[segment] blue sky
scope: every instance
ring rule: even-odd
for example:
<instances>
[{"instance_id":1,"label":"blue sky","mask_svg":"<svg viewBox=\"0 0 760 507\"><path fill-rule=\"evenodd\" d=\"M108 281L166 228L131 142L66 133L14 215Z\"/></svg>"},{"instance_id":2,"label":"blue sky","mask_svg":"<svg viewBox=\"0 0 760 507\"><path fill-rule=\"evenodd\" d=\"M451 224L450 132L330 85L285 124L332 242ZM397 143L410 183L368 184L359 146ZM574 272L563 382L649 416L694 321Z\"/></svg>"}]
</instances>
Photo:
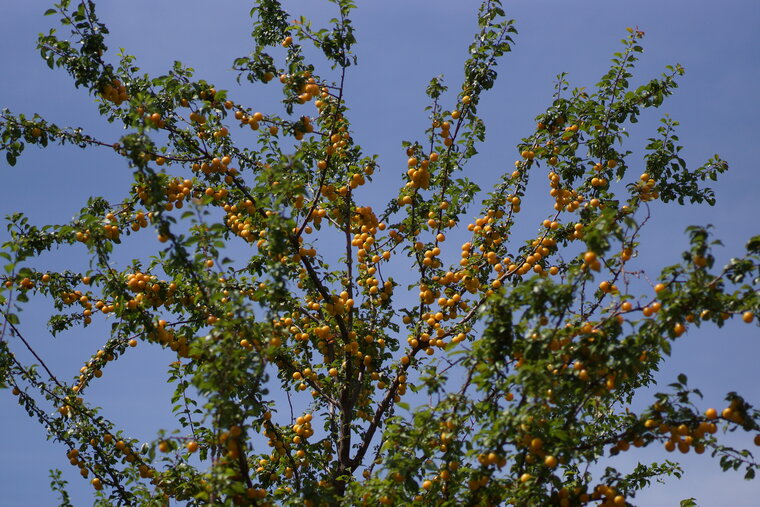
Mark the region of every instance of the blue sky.
<instances>
[{"instance_id":1,"label":"blue sky","mask_svg":"<svg viewBox=\"0 0 760 507\"><path fill-rule=\"evenodd\" d=\"M680 63L687 69L676 93L658 110L648 112L632 135L632 149L640 148L664 112L681 122L680 135L685 160L694 168L718 152L732 167L715 185L718 205L680 209L655 203L653 219L645 232L641 254L652 277L661 266L675 263L687 243L683 230L689 224L713 223L725 246L716 252L719 264L741 251L747 237L757 233L760 145L755 138L754 122L760 110L758 47L760 4L754 0L605 2L584 0L574 2L533 0L504 3L519 32L514 50L501 59L497 84L480 103L489 131L478 158L467 167L467 175L485 188L513 163L516 143L534 127L533 118L549 104L554 75L565 70L572 85L591 87L604 72L628 25L647 32L635 83L659 75L667 64ZM474 27L475 1L388 0L362 3L352 17L357 30L359 66L348 73L347 92L355 139L369 153L379 153L382 170L367 202L381 208L381 197L395 191L405 158L400 140L421 138L426 124L424 87L432 76L442 73L455 92ZM98 12L111 31L108 44L113 52L123 46L146 72L161 73L176 59L196 69L196 75L232 92L242 101L276 113L277 87L236 87L231 60L250 51L250 2L151 1L133 0L126 2L102 2ZM72 86L66 74L49 70L35 52L36 34L56 25L54 17L41 16L50 3L32 0L5 4L0 39L0 105L18 113L38 113L59 124L80 126L106 140L115 140L122 131L100 121L93 99ZM129 168L107 150L84 151L69 147L28 150L13 169L0 162L0 215L24 210L36 223L62 222L73 216L91 194L119 198L131 178ZM757 327L732 323L720 330L704 327L679 341L659 377L664 384L683 371L705 394L704 406L720 406L724 392L739 389L754 405L760 404L756 359L760 354ZM90 486L68 465L62 447L46 443L43 430L20 409L6 391L0 394L0 434L6 435L0 462L0 506L51 505L55 500L47 488L47 469L59 467L68 475L76 505L90 504ZM173 427L166 405L169 391L161 377L172 357L140 346L112 368L90 393L110 418L141 439L153 439L158 427ZM722 474L717 464L706 457L686 456L687 476L637 498L638 505L676 505L679 499L695 496L701 505L754 506L760 483L743 481L739 474ZM51 358L51 368L65 378L71 377L105 338L91 333L50 338L32 309L23 322L33 342ZM329 3L295 0L286 2L290 11L319 19L332 16ZM662 459L664 452L626 453L615 462L628 469L640 460ZM78 252L46 256L43 260L51 268L76 265ZM532 225L545 217L540 215L522 214Z\"/></svg>"}]
</instances>

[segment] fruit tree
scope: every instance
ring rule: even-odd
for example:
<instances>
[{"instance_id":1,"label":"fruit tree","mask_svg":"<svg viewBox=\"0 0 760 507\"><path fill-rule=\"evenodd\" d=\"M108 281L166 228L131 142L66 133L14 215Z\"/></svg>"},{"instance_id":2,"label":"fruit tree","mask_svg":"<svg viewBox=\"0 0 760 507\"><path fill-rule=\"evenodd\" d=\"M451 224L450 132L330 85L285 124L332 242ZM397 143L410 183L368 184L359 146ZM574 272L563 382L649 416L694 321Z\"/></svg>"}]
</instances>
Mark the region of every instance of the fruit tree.
<instances>
[{"instance_id":1,"label":"fruit tree","mask_svg":"<svg viewBox=\"0 0 760 507\"><path fill-rule=\"evenodd\" d=\"M511 50L516 29L498 0L484 0L476 12L478 28L455 90L437 76L426 85L428 128L403 144L405 166L389 167L357 143L349 109L350 75L357 62L352 0L325 0L334 18L319 24L286 12L278 0L254 1L253 51L232 61L240 83L282 90L282 102L253 106L238 91L219 89L179 62L158 77L145 74L129 54L108 49L108 29L95 14L95 2L61 0L47 11L69 32L66 39L53 31L40 35L37 48L48 66L62 70L92 95L103 118L125 128L117 140L3 109L0 116L0 150L11 167L29 146L71 145L85 150L112 149L133 177L118 199L92 197L69 223L37 226L20 212L9 216L0 277L0 385L67 450L67 457L91 486L99 505L555 505L628 505L653 481L681 472L668 453L711 453L717 467L753 477L760 464L749 449L760 444L760 413L740 393L728 392L723 406L707 407L684 375L663 390L654 381L674 342L698 326L720 327L733 318L757 329L760 304L760 236L749 237L725 267L714 262L715 240L708 225L688 228L689 250L659 274L645 273L637 255L654 200L672 206L715 203L714 192L704 184L729 169L718 155L694 169L679 155L678 122L665 115L640 156L628 149L627 136L645 110L658 107L674 92L684 68L676 64L638 87L631 84L644 33L632 28L594 89L572 88L560 73L550 105L514 149L506 150L494 182L467 178L486 136L480 103L494 84L503 55ZM167 376L177 432L155 428L155 439L143 444L88 400L88 390L117 363L128 363L134 346L173 355ZM97 350L82 350L82 369L60 377L47 366L44 348L28 335L25 308L48 308L48 333L68 337L97 328L104 336ZM662 462L618 470L612 456L661 448ZM40 258L64 250L77 251L85 266L50 270ZM399 182L382 207L367 204L382 174ZM539 217L525 212L529 199L547 202ZM725 440L725 432L742 433L744 447ZM55 473L53 484L67 504L64 482Z\"/></svg>"}]
</instances>

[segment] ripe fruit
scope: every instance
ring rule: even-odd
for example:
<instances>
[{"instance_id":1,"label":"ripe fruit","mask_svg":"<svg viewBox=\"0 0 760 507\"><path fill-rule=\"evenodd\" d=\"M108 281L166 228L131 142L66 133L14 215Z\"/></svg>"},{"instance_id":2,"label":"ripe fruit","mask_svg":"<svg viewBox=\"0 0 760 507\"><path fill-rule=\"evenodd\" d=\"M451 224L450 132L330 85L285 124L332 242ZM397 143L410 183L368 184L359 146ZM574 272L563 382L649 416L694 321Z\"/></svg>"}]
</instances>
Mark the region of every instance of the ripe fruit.
<instances>
[{"instance_id":1,"label":"ripe fruit","mask_svg":"<svg viewBox=\"0 0 760 507\"><path fill-rule=\"evenodd\" d=\"M753 321L754 317L754 313L750 311L747 311L743 313L742 318L743 322L747 323L751 323Z\"/></svg>"},{"instance_id":2,"label":"ripe fruit","mask_svg":"<svg viewBox=\"0 0 760 507\"><path fill-rule=\"evenodd\" d=\"M198 448L198 443L194 441L189 441L186 445L187 450L191 453L197 452Z\"/></svg>"}]
</instances>

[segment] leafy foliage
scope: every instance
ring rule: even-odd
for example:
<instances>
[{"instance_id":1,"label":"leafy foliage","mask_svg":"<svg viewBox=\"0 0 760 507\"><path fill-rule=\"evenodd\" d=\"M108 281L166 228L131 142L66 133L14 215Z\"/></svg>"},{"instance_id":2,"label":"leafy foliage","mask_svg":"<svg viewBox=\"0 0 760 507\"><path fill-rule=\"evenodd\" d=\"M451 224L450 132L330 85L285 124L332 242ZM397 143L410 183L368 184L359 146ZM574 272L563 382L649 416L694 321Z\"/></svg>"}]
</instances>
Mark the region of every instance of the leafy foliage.
<instances>
[{"instance_id":1,"label":"leafy foliage","mask_svg":"<svg viewBox=\"0 0 760 507\"><path fill-rule=\"evenodd\" d=\"M481 188L462 173L485 139L486 126L478 114L479 98L495 85L497 62L512 49L514 27L497 0L484 0L477 14L478 26L456 95L439 75L428 84L430 126L421 140L402 141L409 161L399 189L381 213L362 203L358 188L371 182L381 163L355 143L344 98L345 74L357 63L351 0L331 0L338 12L325 28L316 28L304 17L293 22L277 0L259 0L252 9L254 50L232 62L240 81L265 84L280 76L283 115L254 111L177 61L163 76L144 76L129 54L110 55L94 3L63 0L47 11L71 31L71 39L60 39L54 30L40 36L37 48L50 68L61 68L94 96L106 121L123 123L126 133L115 143L4 109L0 115L1 149L13 166L28 145L109 146L131 167L135 180L119 203L93 196L69 224L35 226L21 213L7 217L10 240L2 248L0 385L11 389L24 410L68 448L68 458L93 485L98 504L163 505L169 498L189 504L297 505L538 505L625 504L653 482L683 473L669 460L622 471L606 465L608 456L660 443L668 450L711 452L721 467L753 477L759 465L750 451L724 445L717 430L760 432L758 411L737 393L728 393L723 411L697 407L701 393L682 376L638 415L630 409L634 394L649 386L673 342L688 329L737 317L752 325L760 304L760 237L751 238L744 253L719 270L710 251L715 243L709 227L690 227L691 248L646 291L631 265L652 200L715 204L713 191L701 185L729 168L717 155L695 171L679 156L678 122L666 117L646 147L645 174L631 176L632 155L623 142L644 109L659 107L676 88L680 65L634 90L630 86L644 33L631 29L594 91L570 88L563 73L558 76L552 102L518 146L519 161L502 175L474 213ZM181 429L141 446L87 402L87 387L138 343L176 354L166 379L176 387L170 405ZM55 378L26 338L21 316L26 304L44 302L52 309L48 324L52 336L99 321L110 323L110 337L70 382ZM555 206L535 236L520 241L511 237L531 174L547 176ZM84 247L91 269L46 272L33 263L44 251ZM153 255L119 264L116 253L129 252L125 238L154 228ZM462 228L471 234L454 265L443 266L448 235ZM408 279L393 278L390 260L413 266ZM51 484L68 506L65 480L54 470ZM23 364L12 351L20 346L33 353L38 365ZM304 46L313 44L325 61L307 62ZM253 147L237 141L241 129L257 132ZM318 111L314 118L296 111L313 102Z\"/></svg>"}]
</instances>

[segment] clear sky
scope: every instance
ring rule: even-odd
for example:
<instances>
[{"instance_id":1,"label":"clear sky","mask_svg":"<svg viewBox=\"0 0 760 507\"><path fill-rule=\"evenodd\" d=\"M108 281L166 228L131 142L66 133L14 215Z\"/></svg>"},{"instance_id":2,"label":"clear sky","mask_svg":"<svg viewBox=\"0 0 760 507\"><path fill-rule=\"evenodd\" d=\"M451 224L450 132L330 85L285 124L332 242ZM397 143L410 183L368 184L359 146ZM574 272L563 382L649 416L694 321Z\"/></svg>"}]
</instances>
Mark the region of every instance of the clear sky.
<instances>
[{"instance_id":1,"label":"clear sky","mask_svg":"<svg viewBox=\"0 0 760 507\"><path fill-rule=\"evenodd\" d=\"M480 102L489 132L479 155L467 168L468 176L485 187L510 167L516 155L515 144L534 128L533 118L549 104L554 75L565 70L572 85L592 87L604 71L630 25L647 32L635 83L659 75L667 64L681 63L687 70L676 93L659 109L644 116L632 136L633 148L641 147L664 112L681 122L682 156L695 168L718 152L732 167L715 185L718 205L680 209L655 203L654 216L645 233L641 255L653 277L661 266L676 263L687 242L683 230L689 224L713 223L725 246L716 252L719 264L740 253L748 236L760 233L759 173L760 148L754 123L760 112L760 4L757 0L577 1L524 0L504 3L519 32L514 50L500 60L498 84ZM385 0L360 3L352 18L357 29L359 66L348 73L347 92L355 139L369 153L381 154L378 184L366 198L377 207L396 189L405 158L400 140L422 138L426 122L424 89L431 77L443 73L452 90L458 89L478 3L473 0ZM236 87L231 61L250 52L250 1L132 0L125 2L100 1L97 12L112 32L107 42L113 53L123 46L146 72L163 73L175 59L195 68L197 75L266 112L277 112L278 87ZM36 34L57 25L55 18L42 16L50 2L33 0L5 3L0 41L0 105L18 113L37 113L61 125L83 126L90 133L115 142L121 130L100 120L92 97L74 87L65 73L48 69L35 50ZM0 160L0 215L23 210L38 224L66 221L82 207L89 195L122 196L132 176L127 166L107 150L95 151L53 147L46 150L29 149L13 169ZM722 396L733 389L743 393L751 404L760 405L759 338L756 327L732 323L718 331L708 326L681 339L658 377L664 385L682 371L705 393L704 406L722 406ZM67 462L62 446L46 443L43 429L20 409L7 391L0 392L0 507L53 505L55 499L48 489L47 469L60 467L70 479L75 506L90 504L90 487ZM89 393L111 419L139 438L152 440L158 427L173 427L168 408L169 389L161 378L172 356L141 346L117 363ZM725 474L706 456L683 458L688 475L636 498L638 506L678 505L678 500L694 496L701 505L756 506L760 482L744 482L740 474ZM105 337L73 333L50 339L34 308L21 315L25 329L59 376L70 379ZM328 2L291 0L284 3L291 11L320 19L334 15ZM629 470L639 460L665 459L664 452L628 452L614 462ZM42 261L52 268L76 265L75 253L47 255ZM529 218L536 224L545 216ZM7 238L2 226L0 242Z\"/></svg>"}]
</instances>

